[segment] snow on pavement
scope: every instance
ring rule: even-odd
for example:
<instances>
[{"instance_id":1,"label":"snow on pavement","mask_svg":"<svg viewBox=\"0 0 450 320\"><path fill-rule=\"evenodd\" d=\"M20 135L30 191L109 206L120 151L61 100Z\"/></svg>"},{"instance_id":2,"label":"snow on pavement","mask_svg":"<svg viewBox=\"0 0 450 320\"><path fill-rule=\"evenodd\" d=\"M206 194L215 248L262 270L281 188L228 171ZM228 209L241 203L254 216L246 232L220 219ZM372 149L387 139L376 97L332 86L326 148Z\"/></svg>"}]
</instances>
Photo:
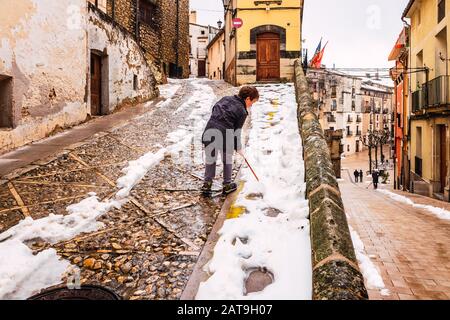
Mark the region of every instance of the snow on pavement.
<instances>
[{"instance_id":1,"label":"snow on pavement","mask_svg":"<svg viewBox=\"0 0 450 320\"><path fill-rule=\"evenodd\" d=\"M375 289L380 290L381 295L385 296L390 295L390 291L386 288L381 275L376 267L367 255L365 251L365 247L357 232L349 225L352 241L354 246L356 257L358 261L358 264L365 280L368 289Z\"/></svg>"},{"instance_id":2,"label":"snow on pavement","mask_svg":"<svg viewBox=\"0 0 450 320\"><path fill-rule=\"evenodd\" d=\"M243 167L241 172L244 185L231 211L245 211L243 215L227 220L219 232L220 238L215 246L213 259L205 266L205 271L211 275L208 280L200 284L196 299L308 299L312 299L312 275L310 238L309 237L308 202L305 198L304 169L302 154L302 149L297 120L297 108L293 85L270 85L259 88L261 100L253 106L251 113L251 128L249 136L249 145L245 151L247 157L260 179L260 184L256 180L248 167ZM275 281L261 292L246 295L245 282L250 270L265 268L272 273ZM280 212L277 217L266 216L266 212Z\"/></svg>"},{"instance_id":3,"label":"snow on pavement","mask_svg":"<svg viewBox=\"0 0 450 320\"><path fill-rule=\"evenodd\" d=\"M404 196L385 190L377 190L377 191L386 195L396 201L407 204L415 208L426 210L428 211L439 218L445 220L450 220L450 211L447 210L443 208L440 208L429 205L416 204L410 199Z\"/></svg>"},{"instance_id":4,"label":"snow on pavement","mask_svg":"<svg viewBox=\"0 0 450 320\"><path fill-rule=\"evenodd\" d=\"M30 216L0 235L0 299L24 299L44 288L59 284L70 263L58 257L55 249L46 249L35 256L24 242L39 238L52 244L70 239L82 233L95 232L105 226L96 220L114 208L118 209L128 201L127 197L132 189L146 174L153 167L160 163L164 159L165 155L180 147L180 141L176 139L166 148L162 148L155 153L149 152L138 159L130 162L128 166L121 171L125 174L117 180L117 185L120 189L116 194L115 199L100 201L94 192L89 197L76 204L66 207L68 215L50 215L44 218L33 220ZM193 94L196 98L191 98L189 107L195 108L188 119L197 125L193 129L185 128L181 140L185 139L188 132L197 133L206 123L205 119L210 110L215 96L209 86L200 84L196 80L192 83L197 89ZM163 88L162 93L170 97L178 90L179 86L174 82ZM177 135L173 132L169 137ZM188 142L191 143L193 135ZM196 99L200 96L202 100Z\"/></svg>"}]
</instances>

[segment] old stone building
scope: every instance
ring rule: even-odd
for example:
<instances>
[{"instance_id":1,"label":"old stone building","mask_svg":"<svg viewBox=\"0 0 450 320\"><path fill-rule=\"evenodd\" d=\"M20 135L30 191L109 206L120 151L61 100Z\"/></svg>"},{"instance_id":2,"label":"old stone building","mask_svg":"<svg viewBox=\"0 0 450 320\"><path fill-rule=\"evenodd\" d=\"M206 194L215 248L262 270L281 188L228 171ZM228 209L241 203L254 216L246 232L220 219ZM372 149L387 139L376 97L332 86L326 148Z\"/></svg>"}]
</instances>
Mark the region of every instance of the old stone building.
<instances>
[{"instance_id":1,"label":"old stone building","mask_svg":"<svg viewBox=\"0 0 450 320\"><path fill-rule=\"evenodd\" d=\"M185 78L189 76L189 0L107 0L107 14L116 22L122 26L136 38L136 40L143 49L148 62L152 67L158 82L165 82L167 77L181 77Z\"/></svg>"},{"instance_id":2,"label":"old stone building","mask_svg":"<svg viewBox=\"0 0 450 320\"><path fill-rule=\"evenodd\" d=\"M343 137L344 155L347 156L365 150L362 140L367 134L369 130L375 130L392 129L392 110L393 92L391 87L382 84L375 80L348 74L336 70L328 69L309 69L307 75L308 79L314 99L318 101L318 109L320 122L324 130L343 130Z\"/></svg>"},{"instance_id":3,"label":"old stone building","mask_svg":"<svg viewBox=\"0 0 450 320\"><path fill-rule=\"evenodd\" d=\"M156 82L152 69L144 56L144 52L127 29L116 23L105 13L107 4L103 1L89 0L62 0L50 2L21 0L6 0L0 2L0 29L7 31L0 35L0 153L4 152L43 138L60 128L68 127L81 123L91 116L107 114L123 106L146 101L158 95Z\"/></svg>"}]
</instances>

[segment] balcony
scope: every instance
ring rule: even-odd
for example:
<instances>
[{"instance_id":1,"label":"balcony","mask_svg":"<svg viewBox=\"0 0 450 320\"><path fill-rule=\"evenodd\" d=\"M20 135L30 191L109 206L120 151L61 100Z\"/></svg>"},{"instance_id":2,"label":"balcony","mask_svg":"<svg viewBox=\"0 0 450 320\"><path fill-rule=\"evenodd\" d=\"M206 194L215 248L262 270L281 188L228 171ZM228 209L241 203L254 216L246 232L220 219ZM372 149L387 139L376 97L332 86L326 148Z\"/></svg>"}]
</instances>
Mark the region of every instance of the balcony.
<instances>
[{"instance_id":1,"label":"balcony","mask_svg":"<svg viewBox=\"0 0 450 320\"><path fill-rule=\"evenodd\" d=\"M389 109L387 108L383 108L383 114L388 114L389 113Z\"/></svg>"},{"instance_id":2,"label":"balcony","mask_svg":"<svg viewBox=\"0 0 450 320\"><path fill-rule=\"evenodd\" d=\"M359 123L363 122L362 121L362 118L359 116L357 116L356 122Z\"/></svg>"},{"instance_id":3,"label":"balcony","mask_svg":"<svg viewBox=\"0 0 450 320\"><path fill-rule=\"evenodd\" d=\"M328 123L336 123L336 118L333 116L328 116L327 119Z\"/></svg>"},{"instance_id":4,"label":"balcony","mask_svg":"<svg viewBox=\"0 0 450 320\"><path fill-rule=\"evenodd\" d=\"M353 117L349 116L348 115L347 122L353 122Z\"/></svg>"},{"instance_id":5,"label":"balcony","mask_svg":"<svg viewBox=\"0 0 450 320\"><path fill-rule=\"evenodd\" d=\"M362 134L362 132L358 130L356 133L356 136L361 136Z\"/></svg>"},{"instance_id":6,"label":"balcony","mask_svg":"<svg viewBox=\"0 0 450 320\"><path fill-rule=\"evenodd\" d=\"M426 109L444 107L448 110L449 100L449 76L440 76L422 85L422 89L413 92L412 97L412 111L415 113Z\"/></svg>"},{"instance_id":7,"label":"balcony","mask_svg":"<svg viewBox=\"0 0 450 320\"><path fill-rule=\"evenodd\" d=\"M348 136L353 136L353 132L354 131L348 130L346 134Z\"/></svg>"}]
</instances>

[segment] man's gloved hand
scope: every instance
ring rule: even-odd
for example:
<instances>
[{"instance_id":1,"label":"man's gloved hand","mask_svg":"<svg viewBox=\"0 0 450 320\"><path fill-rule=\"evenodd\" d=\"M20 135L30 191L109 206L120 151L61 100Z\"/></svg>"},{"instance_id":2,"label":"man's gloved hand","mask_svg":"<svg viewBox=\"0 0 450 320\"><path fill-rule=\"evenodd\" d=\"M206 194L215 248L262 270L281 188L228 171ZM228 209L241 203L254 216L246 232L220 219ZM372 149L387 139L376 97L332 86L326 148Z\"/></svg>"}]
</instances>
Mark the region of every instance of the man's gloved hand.
<instances>
[{"instance_id":1,"label":"man's gloved hand","mask_svg":"<svg viewBox=\"0 0 450 320\"><path fill-rule=\"evenodd\" d=\"M236 151L237 153L238 154L244 158L245 158L245 155L243 149L238 150Z\"/></svg>"}]
</instances>

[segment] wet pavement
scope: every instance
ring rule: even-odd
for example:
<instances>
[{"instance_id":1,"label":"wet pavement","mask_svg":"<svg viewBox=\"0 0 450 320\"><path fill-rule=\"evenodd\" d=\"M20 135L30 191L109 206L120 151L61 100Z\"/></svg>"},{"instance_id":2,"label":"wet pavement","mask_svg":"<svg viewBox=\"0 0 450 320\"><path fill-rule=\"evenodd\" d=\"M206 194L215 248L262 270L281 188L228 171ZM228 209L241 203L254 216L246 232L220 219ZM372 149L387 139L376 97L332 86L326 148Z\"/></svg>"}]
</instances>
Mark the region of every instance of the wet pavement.
<instances>
[{"instance_id":1,"label":"wet pavement","mask_svg":"<svg viewBox=\"0 0 450 320\"><path fill-rule=\"evenodd\" d=\"M50 248L56 249L59 255L80 269L81 284L100 284L114 290L125 299L179 299L225 199L221 197L203 199L198 191L202 184L202 166L184 166L167 158L150 170L131 192L130 201L120 209L115 209L98 219L106 225L104 229L88 234L83 234L71 240L51 245L39 239L30 240L27 245L37 252ZM40 161L33 155L34 163L24 172L18 171L0 179L0 232L4 232L28 216L37 219L53 214L67 214L66 207L79 202L94 191L101 200L112 198L118 190L115 183L130 160L134 160L148 152L155 152L167 144L166 140L167 134L177 129L179 125L188 124L186 119L192 110L188 106L175 113L189 98L193 90L193 81L209 85L218 98L224 95L235 93L236 89L220 81L196 80L190 79L176 82L180 87L169 104L159 108L154 105L145 112L105 132L99 131L91 138L75 147L76 139L70 139L70 146L60 142L63 147L57 156Z\"/></svg>"},{"instance_id":2,"label":"wet pavement","mask_svg":"<svg viewBox=\"0 0 450 320\"><path fill-rule=\"evenodd\" d=\"M346 158L342 163L343 169L343 180L339 184L347 214L349 219L349 223L358 234L365 247L365 252L377 269L390 295L384 295L374 288L368 288L369 298L374 300L450 300L450 221L440 219L426 210L422 209L394 200L386 194L373 190L373 186L369 186L370 178L366 178L364 183L355 184L352 172L356 169L368 170L368 156L366 151ZM378 185L380 189L388 190L409 199L418 204L423 204L445 209L450 211L450 204L426 197L393 190L392 184Z\"/></svg>"}]
</instances>

